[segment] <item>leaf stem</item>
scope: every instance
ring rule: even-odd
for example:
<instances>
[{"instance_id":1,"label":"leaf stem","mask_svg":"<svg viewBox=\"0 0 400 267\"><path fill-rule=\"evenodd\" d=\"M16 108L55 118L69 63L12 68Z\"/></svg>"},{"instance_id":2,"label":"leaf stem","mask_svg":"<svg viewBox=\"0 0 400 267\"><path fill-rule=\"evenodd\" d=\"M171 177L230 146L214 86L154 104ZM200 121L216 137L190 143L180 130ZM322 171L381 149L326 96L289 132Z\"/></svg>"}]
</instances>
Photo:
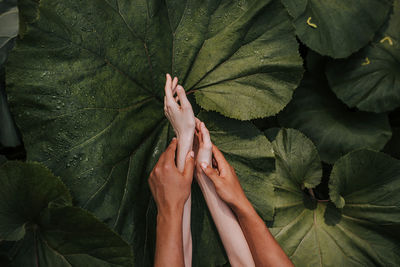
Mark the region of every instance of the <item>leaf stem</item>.
<instances>
[{"instance_id":1,"label":"leaf stem","mask_svg":"<svg viewBox=\"0 0 400 267\"><path fill-rule=\"evenodd\" d=\"M316 199L315 195L312 188L308 188L309 194L313 197L311 198Z\"/></svg>"}]
</instances>

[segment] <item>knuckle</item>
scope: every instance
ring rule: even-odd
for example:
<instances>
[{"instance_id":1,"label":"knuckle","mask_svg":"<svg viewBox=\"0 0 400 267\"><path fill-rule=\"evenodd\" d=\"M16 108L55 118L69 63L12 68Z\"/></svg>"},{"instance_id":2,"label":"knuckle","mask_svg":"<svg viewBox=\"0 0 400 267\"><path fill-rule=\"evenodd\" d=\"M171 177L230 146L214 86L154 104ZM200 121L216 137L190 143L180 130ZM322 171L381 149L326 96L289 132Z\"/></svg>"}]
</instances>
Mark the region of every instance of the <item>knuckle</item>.
<instances>
[{"instance_id":1,"label":"knuckle","mask_svg":"<svg viewBox=\"0 0 400 267\"><path fill-rule=\"evenodd\" d=\"M154 171L154 175L157 176L159 176L162 172L161 168L158 166L156 167L155 167Z\"/></svg>"}]
</instances>

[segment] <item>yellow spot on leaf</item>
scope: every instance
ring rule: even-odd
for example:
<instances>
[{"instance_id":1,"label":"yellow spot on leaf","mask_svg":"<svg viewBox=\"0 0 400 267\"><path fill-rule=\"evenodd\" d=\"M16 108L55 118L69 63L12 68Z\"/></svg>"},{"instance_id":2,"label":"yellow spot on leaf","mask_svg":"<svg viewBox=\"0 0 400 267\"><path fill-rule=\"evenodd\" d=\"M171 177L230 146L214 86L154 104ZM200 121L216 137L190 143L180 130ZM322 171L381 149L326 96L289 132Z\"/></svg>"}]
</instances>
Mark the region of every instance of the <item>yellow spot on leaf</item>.
<instances>
[{"instance_id":1,"label":"yellow spot on leaf","mask_svg":"<svg viewBox=\"0 0 400 267\"><path fill-rule=\"evenodd\" d=\"M361 64L363 66L371 64L370 63L370 61L368 57L366 57L365 60L366 61Z\"/></svg>"},{"instance_id":2,"label":"yellow spot on leaf","mask_svg":"<svg viewBox=\"0 0 400 267\"><path fill-rule=\"evenodd\" d=\"M389 41L388 42L392 47L393 45L393 40L388 36L385 37L380 40L380 43L384 43L385 41Z\"/></svg>"},{"instance_id":3,"label":"yellow spot on leaf","mask_svg":"<svg viewBox=\"0 0 400 267\"><path fill-rule=\"evenodd\" d=\"M313 23L311 23L311 18L310 16L307 20L307 24L312 27L315 28L317 28L317 25Z\"/></svg>"}]
</instances>

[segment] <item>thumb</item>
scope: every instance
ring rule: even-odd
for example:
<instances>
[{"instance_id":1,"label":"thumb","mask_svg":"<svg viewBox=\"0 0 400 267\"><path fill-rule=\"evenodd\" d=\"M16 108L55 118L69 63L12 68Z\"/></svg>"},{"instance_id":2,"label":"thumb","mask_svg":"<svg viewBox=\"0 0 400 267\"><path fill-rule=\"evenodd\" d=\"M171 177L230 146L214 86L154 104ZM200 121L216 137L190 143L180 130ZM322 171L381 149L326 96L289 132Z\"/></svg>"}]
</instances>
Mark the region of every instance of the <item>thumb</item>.
<instances>
[{"instance_id":1,"label":"thumb","mask_svg":"<svg viewBox=\"0 0 400 267\"><path fill-rule=\"evenodd\" d=\"M187 154L185 161L185 164L183 172L183 176L186 178L192 178L193 176L194 168L195 164L194 157L194 153L195 152L191 151Z\"/></svg>"},{"instance_id":2,"label":"thumb","mask_svg":"<svg viewBox=\"0 0 400 267\"><path fill-rule=\"evenodd\" d=\"M211 166L204 162L203 162L200 164L201 168L206 175L211 179L215 186L215 184L217 179L221 178L220 177L217 171L211 167Z\"/></svg>"}]
</instances>

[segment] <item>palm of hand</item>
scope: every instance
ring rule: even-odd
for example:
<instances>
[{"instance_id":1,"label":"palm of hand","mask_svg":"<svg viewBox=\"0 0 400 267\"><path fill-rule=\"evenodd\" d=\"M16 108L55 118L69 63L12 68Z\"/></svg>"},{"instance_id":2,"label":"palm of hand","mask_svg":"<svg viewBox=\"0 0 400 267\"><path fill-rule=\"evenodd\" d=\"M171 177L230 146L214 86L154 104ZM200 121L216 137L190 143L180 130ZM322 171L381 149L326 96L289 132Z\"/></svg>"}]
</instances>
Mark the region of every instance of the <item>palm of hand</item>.
<instances>
[{"instance_id":1,"label":"palm of hand","mask_svg":"<svg viewBox=\"0 0 400 267\"><path fill-rule=\"evenodd\" d=\"M165 90L164 107L164 111L166 116L170 122L178 138L185 137L193 137L194 130L195 124L195 119L192 107L186 96L186 93L184 89L181 85L178 85L178 80L176 77L171 81L171 77L168 73L166 78Z\"/></svg>"}]
</instances>

